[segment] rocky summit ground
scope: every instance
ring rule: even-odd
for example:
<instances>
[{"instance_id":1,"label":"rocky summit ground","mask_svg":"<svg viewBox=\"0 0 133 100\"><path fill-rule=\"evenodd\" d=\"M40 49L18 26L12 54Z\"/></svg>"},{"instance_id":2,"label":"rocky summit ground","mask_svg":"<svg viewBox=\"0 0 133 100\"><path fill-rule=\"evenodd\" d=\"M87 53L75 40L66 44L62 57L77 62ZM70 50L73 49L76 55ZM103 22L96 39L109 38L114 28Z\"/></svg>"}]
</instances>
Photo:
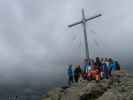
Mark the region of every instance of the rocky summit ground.
<instances>
[{"instance_id":1,"label":"rocky summit ground","mask_svg":"<svg viewBox=\"0 0 133 100\"><path fill-rule=\"evenodd\" d=\"M120 79L116 78L107 80L101 80L101 81L97 83L96 81L90 81L82 80L78 83L77 84L73 84L71 87L67 87L57 88L50 91L48 93L46 96L42 97L42 100L133 100L133 76L130 75L130 76L119 78Z\"/></svg>"}]
</instances>

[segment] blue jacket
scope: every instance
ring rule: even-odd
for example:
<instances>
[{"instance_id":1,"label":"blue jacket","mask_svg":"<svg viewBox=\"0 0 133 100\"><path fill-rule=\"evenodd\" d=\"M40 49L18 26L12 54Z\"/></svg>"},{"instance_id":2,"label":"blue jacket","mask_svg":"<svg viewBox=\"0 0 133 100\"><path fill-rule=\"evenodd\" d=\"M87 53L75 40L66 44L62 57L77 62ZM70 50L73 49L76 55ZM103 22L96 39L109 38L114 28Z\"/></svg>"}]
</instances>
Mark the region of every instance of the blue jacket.
<instances>
[{"instance_id":1,"label":"blue jacket","mask_svg":"<svg viewBox=\"0 0 133 100\"><path fill-rule=\"evenodd\" d=\"M117 64L113 63L109 65L111 66L109 67L113 70L111 71L115 71L116 69L116 65Z\"/></svg>"},{"instance_id":2,"label":"blue jacket","mask_svg":"<svg viewBox=\"0 0 133 100\"><path fill-rule=\"evenodd\" d=\"M72 66L69 66L68 71L67 72L69 77L73 76L74 74L73 75L73 70Z\"/></svg>"}]
</instances>

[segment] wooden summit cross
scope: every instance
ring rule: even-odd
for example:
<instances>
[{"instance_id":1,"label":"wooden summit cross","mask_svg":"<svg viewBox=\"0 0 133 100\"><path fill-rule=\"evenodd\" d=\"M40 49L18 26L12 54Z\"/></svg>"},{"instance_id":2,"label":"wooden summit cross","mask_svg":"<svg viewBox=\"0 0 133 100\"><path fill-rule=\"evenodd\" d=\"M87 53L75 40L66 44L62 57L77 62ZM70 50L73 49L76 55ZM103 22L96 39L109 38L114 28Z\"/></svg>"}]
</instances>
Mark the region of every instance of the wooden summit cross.
<instances>
[{"instance_id":1,"label":"wooden summit cross","mask_svg":"<svg viewBox=\"0 0 133 100\"><path fill-rule=\"evenodd\" d=\"M89 50L88 45L87 35L86 26L86 22L87 22L101 16L101 14L98 14L89 18L86 18L85 16L84 9L82 9L82 20L78 22L76 22L70 25L68 25L68 27L72 27L78 25L78 24L82 24L83 25L83 29L85 41L85 45L86 59L89 60L90 60Z\"/></svg>"}]
</instances>

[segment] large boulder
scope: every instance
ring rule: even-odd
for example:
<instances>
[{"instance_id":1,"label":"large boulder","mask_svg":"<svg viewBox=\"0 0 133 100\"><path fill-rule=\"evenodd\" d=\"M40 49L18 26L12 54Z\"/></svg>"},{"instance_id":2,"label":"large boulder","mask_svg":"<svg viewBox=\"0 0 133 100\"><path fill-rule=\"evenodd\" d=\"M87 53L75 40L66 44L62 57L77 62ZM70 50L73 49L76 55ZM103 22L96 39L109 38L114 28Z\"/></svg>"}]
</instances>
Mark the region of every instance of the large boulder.
<instances>
[{"instance_id":1,"label":"large boulder","mask_svg":"<svg viewBox=\"0 0 133 100\"><path fill-rule=\"evenodd\" d=\"M88 84L88 85L81 89L80 94L80 100L93 100L97 98L103 94L109 87L110 89L111 82L112 84L111 80L104 80L100 81L99 83L97 83L94 81L93 81L89 83Z\"/></svg>"},{"instance_id":2,"label":"large boulder","mask_svg":"<svg viewBox=\"0 0 133 100\"><path fill-rule=\"evenodd\" d=\"M103 80L97 83L96 81L90 81L90 82L83 80L85 81L82 81L76 84L72 85L72 87L64 89L60 88L58 88L47 93L49 94L41 100L92 100L97 98L103 94L109 87L110 89L111 81L109 80Z\"/></svg>"}]
</instances>

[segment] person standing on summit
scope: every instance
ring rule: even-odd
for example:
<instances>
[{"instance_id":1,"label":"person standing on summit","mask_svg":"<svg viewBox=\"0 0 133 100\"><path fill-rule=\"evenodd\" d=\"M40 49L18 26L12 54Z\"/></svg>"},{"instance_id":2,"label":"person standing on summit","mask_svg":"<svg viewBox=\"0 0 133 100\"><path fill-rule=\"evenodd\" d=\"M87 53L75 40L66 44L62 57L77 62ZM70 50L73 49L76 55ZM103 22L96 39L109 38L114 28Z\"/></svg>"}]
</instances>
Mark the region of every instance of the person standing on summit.
<instances>
[{"instance_id":1,"label":"person standing on summit","mask_svg":"<svg viewBox=\"0 0 133 100\"><path fill-rule=\"evenodd\" d=\"M112 78L112 74L114 74L116 70L116 65L113 59L111 58L109 58L109 74Z\"/></svg>"},{"instance_id":2,"label":"person standing on summit","mask_svg":"<svg viewBox=\"0 0 133 100\"><path fill-rule=\"evenodd\" d=\"M81 65L77 65L77 66L74 71L74 78L76 83L77 83L82 73L80 66Z\"/></svg>"},{"instance_id":3,"label":"person standing on summit","mask_svg":"<svg viewBox=\"0 0 133 100\"><path fill-rule=\"evenodd\" d=\"M69 65L68 68L68 72L67 70L68 76L68 85L70 85L74 82L73 81L74 74L72 65Z\"/></svg>"},{"instance_id":4,"label":"person standing on summit","mask_svg":"<svg viewBox=\"0 0 133 100\"><path fill-rule=\"evenodd\" d=\"M101 74L102 64L99 57L96 57L96 63L95 61L96 70L95 68L96 72L96 81L99 81L101 78Z\"/></svg>"}]
</instances>

